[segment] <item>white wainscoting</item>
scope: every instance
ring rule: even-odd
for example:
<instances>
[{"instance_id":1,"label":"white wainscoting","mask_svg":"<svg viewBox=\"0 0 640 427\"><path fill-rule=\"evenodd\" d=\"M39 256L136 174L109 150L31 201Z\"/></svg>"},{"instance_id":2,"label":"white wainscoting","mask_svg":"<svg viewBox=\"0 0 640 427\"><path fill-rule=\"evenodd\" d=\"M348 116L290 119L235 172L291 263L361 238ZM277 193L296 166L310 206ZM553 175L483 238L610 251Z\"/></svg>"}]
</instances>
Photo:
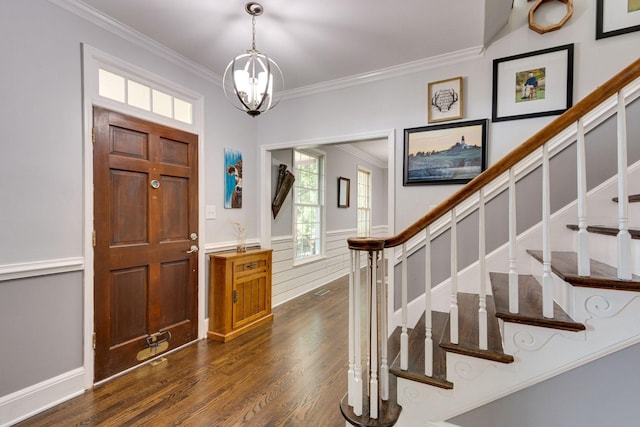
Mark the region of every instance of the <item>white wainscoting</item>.
<instances>
[{"instance_id":1,"label":"white wainscoting","mask_svg":"<svg viewBox=\"0 0 640 427\"><path fill-rule=\"evenodd\" d=\"M84 392L84 377L85 373L83 368L78 368L73 370L5 396L0 397L0 427L9 426L65 401L81 394Z\"/></svg>"},{"instance_id":2,"label":"white wainscoting","mask_svg":"<svg viewBox=\"0 0 640 427\"><path fill-rule=\"evenodd\" d=\"M31 277L79 271L84 269L84 257L76 257L74 258L67 258L11 264L0 265L0 282L5 281Z\"/></svg>"},{"instance_id":3,"label":"white wainscoting","mask_svg":"<svg viewBox=\"0 0 640 427\"><path fill-rule=\"evenodd\" d=\"M273 257L272 278L272 304L276 306L319 287L348 274L350 262L347 238L356 236L356 229L339 230L327 232L325 242L325 256L317 261L295 266L293 262L293 236L280 236L272 238ZM377 236L385 236L388 228L385 224L384 226L373 227L372 235Z\"/></svg>"}]
</instances>

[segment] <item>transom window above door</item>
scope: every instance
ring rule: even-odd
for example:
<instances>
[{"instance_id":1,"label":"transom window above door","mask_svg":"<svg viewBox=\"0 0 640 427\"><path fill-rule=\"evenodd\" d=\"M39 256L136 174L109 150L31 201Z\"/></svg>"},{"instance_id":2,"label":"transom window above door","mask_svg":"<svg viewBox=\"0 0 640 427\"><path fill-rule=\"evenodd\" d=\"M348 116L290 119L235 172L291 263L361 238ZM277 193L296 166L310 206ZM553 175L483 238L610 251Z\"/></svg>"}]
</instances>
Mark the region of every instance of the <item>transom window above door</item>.
<instances>
[{"instance_id":1,"label":"transom window above door","mask_svg":"<svg viewBox=\"0 0 640 427\"><path fill-rule=\"evenodd\" d=\"M131 79L103 68L98 68L98 94L103 97L185 123L189 124L193 124L193 104L151 86Z\"/></svg>"}]
</instances>

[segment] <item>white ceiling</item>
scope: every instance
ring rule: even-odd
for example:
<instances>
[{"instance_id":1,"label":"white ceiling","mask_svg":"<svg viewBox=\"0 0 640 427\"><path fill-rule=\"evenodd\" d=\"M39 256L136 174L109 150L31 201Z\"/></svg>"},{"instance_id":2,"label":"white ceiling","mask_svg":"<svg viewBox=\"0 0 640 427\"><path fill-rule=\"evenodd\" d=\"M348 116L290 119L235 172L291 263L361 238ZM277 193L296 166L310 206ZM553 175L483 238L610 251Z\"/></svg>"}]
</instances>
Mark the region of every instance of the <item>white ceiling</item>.
<instances>
[{"instance_id":1,"label":"white ceiling","mask_svg":"<svg viewBox=\"0 0 640 427\"><path fill-rule=\"evenodd\" d=\"M450 53L472 50L478 53L506 23L512 8L512 0L258 0L265 12L256 18L256 48L276 61L284 73L286 92L357 78L417 63ZM251 16L244 11L247 0L55 0L60 4L67 4L96 16L154 41L221 78L228 63L238 54L251 46ZM387 164L387 141L378 140L351 144L352 150L380 164Z\"/></svg>"},{"instance_id":2,"label":"white ceiling","mask_svg":"<svg viewBox=\"0 0 640 427\"><path fill-rule=\"evenodd\" d=\"M279 63L285 78L285 91L352 77L453 52L474 48L481 48L507 21L513 0L296 0L259 0L265 12L256 18L256 47ZM89 7L150 38L220 76L231 59L251 45L251 18L244 10L246 0L62 0Z\"/></svg>"}]
</instances>

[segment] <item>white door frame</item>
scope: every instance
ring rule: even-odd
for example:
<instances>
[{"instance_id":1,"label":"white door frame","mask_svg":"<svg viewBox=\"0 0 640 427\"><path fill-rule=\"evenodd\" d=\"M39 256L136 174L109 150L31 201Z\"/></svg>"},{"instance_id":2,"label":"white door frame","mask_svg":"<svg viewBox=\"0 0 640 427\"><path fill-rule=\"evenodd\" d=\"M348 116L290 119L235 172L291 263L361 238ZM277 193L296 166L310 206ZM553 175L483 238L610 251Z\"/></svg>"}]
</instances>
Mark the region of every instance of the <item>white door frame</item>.
<instances>
[{"instance_id":1,"label":"white door frame","mask_svg":"<svg viewBox=\"0 0 640 427\"><path fill-rule=\"evenodd\" d=\"M271 248L271 220L272 216L271 209L271 193L272 189L271 176L271 151L275 150L337 144L346 144L375 139L387 139L388 165L388 177L387 181L388 191L388 203L387 222L389 235L395 235L395 129L384 130L355 134L314 139L262 145L259 149L260 169L261 182L259 202L260 232L261 245L265 248ZM394 273L390 271L388 277L388 312L393 314L394 302ZM388 251L390 269L394 264L394 251ZM389 315L389 331L393 330L393 316Z\"/></svg>"},{"instance_id":2,"label":"white door frame","mask_svg":"<svg viewBox=\"0 0 640 427\"><path fill-rule=\"evenodd\" d=\"M198 256L198 338L205 338L207 329L205 307L205 273L204 242L205 224L203 215L205 198L204 159L204 98L201 94L191 91L152 73L114 57L83 43L82 47L83 73L83 190L84 211L83 220L83 244L84 266L83 289L84 299L83 322L83 360L85 389L93 386L94 366L93 334L94 330L94 254L92 241L94 216L93 181L93 145L92 138L93 116L93 107L98 106L145 120L192 133L198 135L198 230L200 250ZM98 67L106 67L118 70L122 74L148 83L153 87L160 87L193 104L193 124L187 124L98 96Z\"/></svg>"}]
</instances>

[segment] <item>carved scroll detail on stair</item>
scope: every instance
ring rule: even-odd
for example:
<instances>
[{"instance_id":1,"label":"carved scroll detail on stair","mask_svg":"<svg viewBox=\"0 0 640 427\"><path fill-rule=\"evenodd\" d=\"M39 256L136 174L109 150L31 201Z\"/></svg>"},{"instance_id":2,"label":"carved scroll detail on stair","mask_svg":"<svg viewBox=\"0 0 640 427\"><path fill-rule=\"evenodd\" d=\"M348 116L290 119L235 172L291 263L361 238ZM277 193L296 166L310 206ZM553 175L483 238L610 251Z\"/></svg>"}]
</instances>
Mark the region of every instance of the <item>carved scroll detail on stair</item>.
<instances>
[{"instance_id":1,"label":"carved scroll detail on stair","mask_svg":"<svg viewBox=\"0 0 640 427\"><path fill-rule=\"evenodd\" d=\"M549 334L544 336L540 335L536 336L529 331L517 331L513 336L513 341L515 346L520 349L526 351L530 352L534 352L539 350L549 342L553 337L557 335L556 333Z\"/></svg>"},{"instance_id":2,"label":"carved scroll detail on stair","mask_svg":"<svg viewBox=\"0 0 640 427\"><path fill-rule=\"evenodd\" d=\"M626 309L630 305L640 297L637 296L632 298L627 301L612 301L608 298L602 295L594 295L586 298L585 305L586 311L593 316L603 318L610 318L616 316Z\"/></svg>"},{"instance_id":3,"label":"carved scroll detail on stair","mask_svg":"<svg viewBox=\"0 0 640 427\"><path fill-rule=\"evenodd\" d=\"M590 297L585 301L585 305L586 311L594 316L603 318L607 318L615 316L619 311L617 312L614 311L611 304L608 299L600 295L595 295Z\"/></svg>"},{"instance_id":4,"label":"carved scroll detail on stair","mask_svg":"<svg viewBox=\"0 0 640 427\"><path fill-rule=\"evenodd\" d=\"M480 376L490 367L491 367L495 364L484 361L478 360L477 363L472 364L466 361L459 361L455 363L454 370L456 374L462 379L470 381L474 380Z\"/></svg>"}]
</instances>

